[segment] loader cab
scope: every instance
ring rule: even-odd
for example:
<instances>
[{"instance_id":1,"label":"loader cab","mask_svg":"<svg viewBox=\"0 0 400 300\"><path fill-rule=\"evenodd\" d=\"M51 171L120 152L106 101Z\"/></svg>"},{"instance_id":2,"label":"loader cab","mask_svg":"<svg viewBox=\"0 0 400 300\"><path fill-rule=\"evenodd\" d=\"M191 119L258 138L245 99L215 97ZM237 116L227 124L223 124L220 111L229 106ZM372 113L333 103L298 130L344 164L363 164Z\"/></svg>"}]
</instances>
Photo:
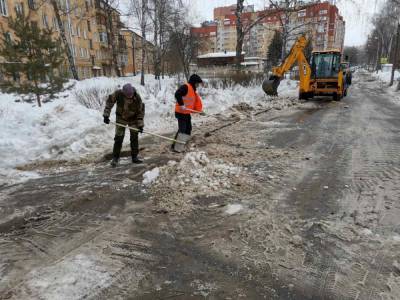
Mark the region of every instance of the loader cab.
<instances>
[{"instance_id":1,"label":"loader cab","mask_svg":"<svg viewBox=\"0 0 400 300\"><path fill-rule=\"evenodd\" d=\"M311 62L312 78L318 79L321 78L338 78L339 74L341 70L341 55L340 51L336 50L332 50L330 51L315 51L312 53Z\"/></svg>"}]
</instances>

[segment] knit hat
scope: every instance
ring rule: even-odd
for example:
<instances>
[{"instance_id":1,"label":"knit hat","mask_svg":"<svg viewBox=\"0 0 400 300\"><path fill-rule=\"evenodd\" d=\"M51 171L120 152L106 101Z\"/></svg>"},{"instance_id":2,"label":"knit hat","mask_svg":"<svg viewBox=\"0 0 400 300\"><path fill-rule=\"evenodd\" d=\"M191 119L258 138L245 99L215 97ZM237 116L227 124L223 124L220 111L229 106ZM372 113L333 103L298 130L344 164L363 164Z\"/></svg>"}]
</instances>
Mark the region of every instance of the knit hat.
<instances>
[{"instance_id":1,"label":"knit hat","mask_svg":"<svg viewBox=\"0 0 400 300\"><path fill-rule=\"evenodd\" d=\"M128 83L124 85L122 89L123 94L128 98L132 98L136 92L136 89L129 83Z\"/></svg>"}]
</instances>

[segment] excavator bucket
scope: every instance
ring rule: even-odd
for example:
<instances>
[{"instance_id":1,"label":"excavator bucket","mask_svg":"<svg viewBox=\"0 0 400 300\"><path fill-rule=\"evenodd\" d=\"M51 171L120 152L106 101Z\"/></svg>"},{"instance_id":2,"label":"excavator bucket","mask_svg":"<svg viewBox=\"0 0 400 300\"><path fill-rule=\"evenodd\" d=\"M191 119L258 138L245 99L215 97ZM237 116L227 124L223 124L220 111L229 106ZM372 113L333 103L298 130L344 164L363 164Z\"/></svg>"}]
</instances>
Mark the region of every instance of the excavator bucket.
<instances>
[{"instance_id":1,"label":"excavator bucket","mask_svg":"<svg viewBox=\"0 0 400 300\"><path fill-rule=\"evenodd\" d=\"M272 76L268 79L265 79L262 85L262 87L265 93L270 96L277 96L278 94L278 90L277 92L281 79L281 78L276 76Z\"/></svg>"}]
</instances>

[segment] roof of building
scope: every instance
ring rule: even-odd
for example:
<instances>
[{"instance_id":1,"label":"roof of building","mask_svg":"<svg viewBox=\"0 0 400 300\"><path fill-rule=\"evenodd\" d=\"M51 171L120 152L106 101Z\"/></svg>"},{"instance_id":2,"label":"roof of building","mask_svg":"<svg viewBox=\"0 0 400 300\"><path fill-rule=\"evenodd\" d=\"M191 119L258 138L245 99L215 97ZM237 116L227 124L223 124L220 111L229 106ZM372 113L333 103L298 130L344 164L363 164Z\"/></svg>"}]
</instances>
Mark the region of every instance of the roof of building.
<instances>
[{"instance_id":1,"label":"roof of building","mask_svg":"<svg viewBox=\"0 0 400 300\"><path fill-rule=\"evenodd\" d=\"M241 65L246 66L250 66L261 65L261 63L259 62L242 62Z\"/></svg>"},{"instance_id":2,"label":"roof of building","mask_svg":"<svg viewBox=\"0 0 400 300\"><path fill-rule=\"evenodd\" d=\"M198 56L197 58L221 58L234 57L236 56L236 52L232 51L230 52L221 52L209 53ZM242 52L242 55L246 54L244 53L246 52Z\"/></svg>"},{"instance_id":3,"label":"roof of building","mask_svg":"<svg viewBox=\"0 0 400 300\"><path fill-rule=\"evenodd\" d=\"M243 59L248 60L261 60L264 58L260 57L246 57Z\"/></svg>"}]
</instances>

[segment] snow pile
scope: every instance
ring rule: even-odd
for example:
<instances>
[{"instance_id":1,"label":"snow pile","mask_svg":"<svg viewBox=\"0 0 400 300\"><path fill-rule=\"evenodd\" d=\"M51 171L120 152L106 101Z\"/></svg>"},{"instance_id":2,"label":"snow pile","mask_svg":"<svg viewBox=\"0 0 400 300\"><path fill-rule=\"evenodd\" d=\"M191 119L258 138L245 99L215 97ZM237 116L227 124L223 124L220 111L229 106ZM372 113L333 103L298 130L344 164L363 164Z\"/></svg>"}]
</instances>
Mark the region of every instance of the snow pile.
<instances>
[{"instance_id":1,"label":"snow pile","mask_svg":"<svg viewBox=\"0 0 400 300\"><path fill-rule=\"evenodd\" d=\"M187 153L182 161L178 165L176 169L178 175L177 178L177 184L180 186L187 185L200 186L202 191L210 190L210 189L215 191L222 187L227 188L232 187L228 179L233 176L239 176L241 169L242 168L234 166L231 164L227 164L220 160L211 161L207 156L205 152L193 152Z\"/></svg>"},{"instance_id":2,"label":"snow pile","mask_svg":"<svg viewBox=\"0 0 400 300\"><path fill-rule=\"evenodd\" d=\"M384 72L380 71L376 72L378 73L373 73L373 76L377 78L386 83L389 83L391 78L391 71L386 71ZM400 71L397 70L396 69L394 78L395 82L400 80Z\"/></svg>"},{"instance_id":3,"label":"snow pile","mask_svg":"<svg viewBox=\"0 0 400 300\"><path fill-rule=\"evenodd\" d=\"M161 168L161 176L157 179L157 183L164 183L164 181L168 181L169 187L178 189L187 187L198 191L217 190L221 188L230 188L231 186L229 178L234 177L238 177L242 169L231 164L225 163L221 160L210 160L205 152L201 151L196 152L190 152L186 154L182 160L178 163L174 161L169 162L167 166ZM157 168L147 172L144 175L146 183L150 178L153 183L160 173L160 170Z\"/></svg>"},{"instance_id":4,"label":"snow pile","mask_svg":"<svg viewBox=\"0 0 400 300\"><path fill-rule=\"evenodd\" d=\"M146 106L145 126L147 130L161 133L175 130L176 122L174 115L175 93L178 83L175 78L167 78L158 82L151 76L146 76L146 86L139 86L140 76L135 77L113 78L100 77L76 82L71 90L61 93L57 99L38 108L35 103L16 103L17 97L9 94L0 94L0 151L2 155L0 162L0 181L7 182L15 178L16 173L14 169L18 166L46 160L66 160L97 159L110 150L112 146L115 127L103 124L102 109L107 95L129 81L136 87ZM202 88L199 92L203 98L204 108L208 115L216 114L226 110L238 103L246 103L254 107L261 103L269 102L272 98L266 97L260 86L246 87L237 85L227 89ZM279 91L282 96L291 96L297 93L296 83L285 79L281 84ZM97 102L90 106L82 104L85 95L91 95L91 101ZM116 120L114 111L111 116L111 121ZM27 173L26 177L32 176Z\"/></svg>"},{"instance_id":5,"label":"snow pile","mask_svg":"<svg viewBox=\"0 0 400 300\"><path fill-rule=\"evenodd\" d=\"M219 194L231 190L241 179L242 168L218 159L210 159L205 152L200 151L188 152L180 162L171 161L165 166L160 168L160 175L152 186L152 194L155 195L155 202L164 210L178 213L182 213L191 210L194 205L192 200L199 196L209 194L212 192Z\"/></svg>"},{"instance_id":6,"label":"snow pile","mask_svg":"<svg viewBox=\"0 0 400 300\"><path fill-rule=\"evenodd\" d=\"M160 173L160 171L158 167L155 168L149 171L147 171L143 174L143 178L144 178L142 182L144 185L148 185L154 182L158 177Z\"/></svg>"}]
</instances>

